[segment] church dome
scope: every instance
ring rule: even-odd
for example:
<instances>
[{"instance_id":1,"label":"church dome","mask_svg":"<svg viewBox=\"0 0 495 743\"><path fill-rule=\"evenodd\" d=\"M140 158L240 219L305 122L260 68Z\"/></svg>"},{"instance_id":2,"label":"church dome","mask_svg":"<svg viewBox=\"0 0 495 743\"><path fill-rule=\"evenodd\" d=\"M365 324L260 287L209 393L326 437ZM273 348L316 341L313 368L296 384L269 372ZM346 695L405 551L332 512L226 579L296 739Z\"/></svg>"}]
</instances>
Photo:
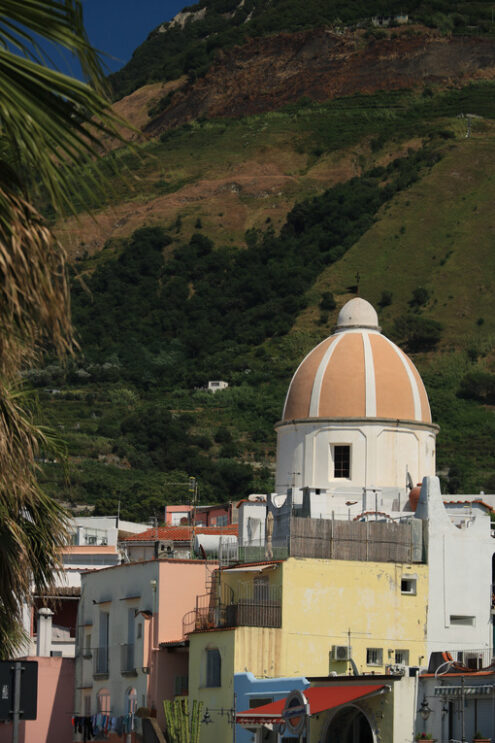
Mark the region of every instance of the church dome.
<instances>
[{"instance_id":1,"label":"church dome","mask_svg":"<svg viewBox=\"0 0 495 743\"><path fill-rule=\"evenodd\" d=\"M361 298L355 298L346 303L340 311L334 333L311 351L301 363L291 381L284 406L283 421L317 418L373 418L414 421L424 423L432 423L428 399L421 377L408 356L397 346L382 334L378 325L378 316L371 304Z\"/></svg>"}]
</instances>

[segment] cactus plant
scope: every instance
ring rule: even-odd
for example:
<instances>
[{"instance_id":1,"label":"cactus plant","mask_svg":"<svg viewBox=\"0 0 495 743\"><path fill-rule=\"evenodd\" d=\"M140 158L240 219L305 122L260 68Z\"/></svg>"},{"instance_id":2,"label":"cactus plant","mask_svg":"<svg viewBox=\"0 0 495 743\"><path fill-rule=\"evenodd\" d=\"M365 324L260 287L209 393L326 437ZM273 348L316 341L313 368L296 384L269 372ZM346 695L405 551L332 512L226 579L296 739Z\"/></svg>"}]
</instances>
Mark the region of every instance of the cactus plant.
<instances>
[{"instance_id":1,"label":"cactus plant","mask_svg":"<svg viewBox=\"0 0 495 743\"><path fill-rule=\"evenodd\" d=\"M180 697L173 700L164 700L163 704L167 727L167 736L170 743L199 743L200 731L200 722L201 714L204 703L201 701L193 700L192 709L189 711L189 700L185 697Z\"/></svg>"}]
</instances>

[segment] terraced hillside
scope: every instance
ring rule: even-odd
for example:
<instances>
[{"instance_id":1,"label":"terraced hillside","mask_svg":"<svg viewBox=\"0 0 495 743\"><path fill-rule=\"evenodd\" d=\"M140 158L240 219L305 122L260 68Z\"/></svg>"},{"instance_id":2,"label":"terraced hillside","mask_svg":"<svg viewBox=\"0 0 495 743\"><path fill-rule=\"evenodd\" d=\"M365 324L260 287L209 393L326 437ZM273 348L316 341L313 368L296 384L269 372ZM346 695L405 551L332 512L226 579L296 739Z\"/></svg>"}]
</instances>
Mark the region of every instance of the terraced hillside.
<instances>
[{"instance_id":1,"label":"terraced hillside","mask_svg":"<svg viewBox=\"0 0 495 743\"><path fill-rule=\"evenodd\" d=\"M160 511L165 502L188 498L188 476L198 476L202 501L236 498L272 487L276 423L291 375L306 351L331 332L339 307L358 292L377 306L384 331L412 354L426 382L435 419L441 426L437 456L440 475L451 493L494 489L495 320L492 284L494 272L494 234L495 86L488 57L480 80L459 78L399 89L314 100L309 96L247 116L200 118L175 126L149 128L149 110L171 89L162 81L139 90L117 104L144 132L127 148L113 148L107 156L111 185L106 204L99 204L93 219L84 214L57 226L74 264L73 312L81 353L64 369L49 360L44 370L27 372L27 380L37 389L45 418L60 430L69 450L68 472L57 455L46 452L43 474L48 490L72 504L93 504L99 513L112 510L120 499L125 516L144 518ZM213 396L202 389L209 379L226 379L230 388Z\"/></svg>"}]
</instances>

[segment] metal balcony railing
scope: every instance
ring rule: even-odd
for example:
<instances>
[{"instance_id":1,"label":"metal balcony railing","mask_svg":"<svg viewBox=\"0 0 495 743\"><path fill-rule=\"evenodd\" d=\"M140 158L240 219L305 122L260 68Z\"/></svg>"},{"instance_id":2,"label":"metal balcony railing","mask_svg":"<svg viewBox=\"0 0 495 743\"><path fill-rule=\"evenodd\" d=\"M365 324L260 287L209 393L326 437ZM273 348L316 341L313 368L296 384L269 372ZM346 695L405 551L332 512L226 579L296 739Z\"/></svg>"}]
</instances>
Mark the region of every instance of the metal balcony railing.
<instances>
[{"instance_id":1,"label":"metal balcony railing","mask_svg":"<svg viewBox=\"0 0 495 743\"><path fill-rule=\"evenodd\" d=\"M495 650L492 648L484 648L480 649L456 650L446 651L445 655L452 659L452 667L458 670L467 669L471 671L476 670L489 669L495 667ZM445 666L443 670L445 671Z\"/></svg>"},{"instance_id":2,"label":"metal balcony railing","mask_svg":"<svg viewBox=\"0 0 495 743\"><path fill-rule=\"evenodd\" d=\"M235 592L226 585L219 600L213 600L209 594L197 597L197 604L195 610L186 614L183 620L183 631L185 635L193 631L201 631L214 628L230 628L244 626L279 628L282 624L281 586L265 586L255 587L251 584L246 586L238 586Z\"/></svg>"},{"instance_id":3,"label":"metal balcony railing","mask_svg":"<svg viewBox=\"0 0 495 743\"><path fill-rule=\"evenodd\" d=\"M109 650L107 646L103 647L98 647L94 649L93 657L94 663L94 675L96 676L109 675Z\"/></svg>"},{"instance_id":4,"label":"metal balcony railing","mask_svg":"<svg viewBox=\"0 0 495 743\"><path fill-rule=\"evenodd\" d=\"M135 657L135 644L121 644L121 674L136 674Z\"/></svg>"}]
</instances>

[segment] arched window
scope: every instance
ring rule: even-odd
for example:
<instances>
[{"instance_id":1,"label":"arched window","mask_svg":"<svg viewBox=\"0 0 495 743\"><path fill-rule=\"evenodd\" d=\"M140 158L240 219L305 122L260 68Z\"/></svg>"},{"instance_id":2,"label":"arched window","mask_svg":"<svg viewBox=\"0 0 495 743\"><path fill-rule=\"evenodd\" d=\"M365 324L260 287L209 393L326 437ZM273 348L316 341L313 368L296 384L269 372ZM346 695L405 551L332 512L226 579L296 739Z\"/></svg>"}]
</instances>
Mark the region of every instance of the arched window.
<instances>
[{"instance_id":1,"label":"arched window","mask_svg":"<svg viewBox=\"0 0 495 743\"><path fill-rule=\"evenodd\" d=\"M108 689L102 688L97 694L97 713L108 714L111 712L110 699L110 693Z\"/></svg>"},{"instance_id":2,"label":"arched window","mask_svg":"<svg viewBox=\"0 0 495 743\"><path fill-rule=\"evenodd\" d=\"M135 714L137 709L137 692L135 688L128 688L126 692L125 705L126 714Z\"/></svg>"},{"instance_id":3,"label":"arched window","mask_svg":"<svg viewBox=\"0 0 495 743\"><path fill-rule=\"evenodd\" d=\"M206 687L221 687L221 656L219 650L215 648L206 649Z\"/></svg>"}]
</instances>

